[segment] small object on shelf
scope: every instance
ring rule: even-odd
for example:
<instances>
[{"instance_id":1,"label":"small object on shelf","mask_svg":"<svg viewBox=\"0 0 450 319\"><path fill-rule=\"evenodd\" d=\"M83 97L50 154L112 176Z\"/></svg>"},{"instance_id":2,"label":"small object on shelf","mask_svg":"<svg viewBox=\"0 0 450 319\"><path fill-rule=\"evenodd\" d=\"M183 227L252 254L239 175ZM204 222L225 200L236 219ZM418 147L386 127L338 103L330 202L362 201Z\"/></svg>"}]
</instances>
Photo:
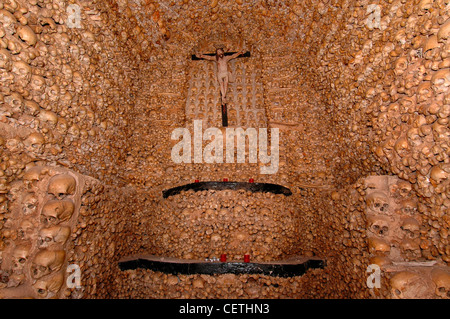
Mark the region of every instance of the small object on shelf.
<instances>
[{"instance_id":1,"label":"small object on shelf","mask_svg":"<svg viewBox=\"0 0 450 319\"><path fill-rule=\"evenodd\" d=\"M221 262L226 262L227 256L226 258L226 254L221 254L220 259Z\"/></svg>"},{"instance_id":2,"label":"small object on shelf","mask_svg":"<svg viewBox=\"0 0 450 319\"><path fill-rule=\"evenodd\" d=\"M244 261L245 263L249 263L250 261L250 255L249 254L245 254L244 257Z\"/></svg>"},{"instance_id":3,"label":"small object on shelf","mask_svg":"<svg viewBox=\"0 0 450 319\"><path fill-rule=\"evenodd\" d=\"M223 178L223 182L228 182L228 178Z\"/></svg>"}]
</instances>

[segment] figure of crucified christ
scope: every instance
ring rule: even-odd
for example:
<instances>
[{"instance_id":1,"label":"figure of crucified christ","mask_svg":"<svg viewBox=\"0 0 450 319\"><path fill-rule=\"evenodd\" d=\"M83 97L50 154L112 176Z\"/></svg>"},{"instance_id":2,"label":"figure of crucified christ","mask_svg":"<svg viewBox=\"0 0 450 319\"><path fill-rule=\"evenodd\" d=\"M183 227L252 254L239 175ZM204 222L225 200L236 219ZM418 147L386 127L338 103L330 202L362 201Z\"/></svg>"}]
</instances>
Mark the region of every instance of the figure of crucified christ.
<instances>
[{"instance_id":1,"label":"figure of crucified christ","mask_svg":"<svg viewBox=\"0 0 450 319\"><path fill-rule=\"evenodd\" d=\"M229 61L245 53L244 49L234 54L230 55L226 55L223 49L220 48L216 50L216 54L215 56L200 54L196 54L196 57L207 60L214 61L217 63L217 77L220 87L222 105L226 103L226 96L228 87L228 83L230 80L230 73L228 70L228 61Z\"/></svg>"}]
</instances>

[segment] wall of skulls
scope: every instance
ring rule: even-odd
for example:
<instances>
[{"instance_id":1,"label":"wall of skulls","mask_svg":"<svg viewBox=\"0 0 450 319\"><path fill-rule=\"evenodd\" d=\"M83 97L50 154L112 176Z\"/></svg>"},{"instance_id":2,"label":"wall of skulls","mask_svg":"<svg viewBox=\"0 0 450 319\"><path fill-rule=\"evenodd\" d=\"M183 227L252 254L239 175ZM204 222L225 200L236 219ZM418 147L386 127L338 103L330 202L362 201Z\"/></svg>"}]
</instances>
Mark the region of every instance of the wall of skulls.
<instances>
[{"instance_id":1,"label":"wall of skulls","mask_svg":"<svg viewBox=\"0 0 450 319\"><path fill-rule=\"evenodd\" d=\"M447 218L448 205L448 100L448 7L446 1L380 1L375 3L379 7L371 14L366 1L356 1L349 5L339 23L329 31L329 41L324 41L316 52L316 64L321 83L333 89L321 95L337 110L332 115L337 123L347 123L348 128L343 135L353 146L348 148L362 150L367 146L374 155L380 168L410 182L419 196L418 208L426 226L428 237L426 245L430 251L430 259L442 259L447 263L449 257L448 232L449 226ZM374 159L362 156L359 167L367 166ZM374 19L376 10L379 10L379 20ZM332 19L330 15L324 17L322 22Z\"/></svg>"},{"instance_id":2,"label":"wall of skulls","mask_svg":"<svg viewBox=\"0 0 450 319\"><path fill-rule=\"evenodd\" d=\"M78 2L52 1L1 1L0 6L1 83L0 88L0 175L2 278L1 297L64 298L76 298L106 294L108 288L105 281L122 249L126 255L134 243L119 240L117 235L127 233L127 228L120 223L122 214L129 211L119 204L124 203L127 190L113 190L102 183L123 185L126 178L118 169L124 161L128 144L124 141L129 132L125 112L133 105L134 89L132 80L135 75L134 64L137 59L128 58L134 53L114 35L124 26L115 23L114 16L106 17L99 7ZM55 175L70 175L76 180L66 197L63 192L52 194L49 179ZM65 271L73 264L80 267L82 288L69 289L65 282L71 273ZM67 21L73 13L67 10L69 3L80 7L80 27L71 27ZM106 233L106 237L98 237L96 230L102 227ZM101 178L101 182L80 173ZM125 249L122 243L132 245ZM93 241L97 246L90 246Z\"/></svg>"},{"instance_id":3,"label":"wall of skulls","mask_svg":"<svg viewBox=\"0 0 450 319\"><path fill-rule=\"evenodd\" d=\"M107 176L117 173L117 168L123 160L122 151L126 146L123 139L127 134L125 111L132 106L133 87L131 83L134 75L131 53L121 46L114 34L114 27L109 27L110 21L103 19L98 8L77 2L72 3L80 9L79 28L66 23L73 14L67 10L69 3L56 1L51 4L41 1L12 1L0 2L1 36L1 116L0 127L3 162L6 167L4 171L14 171L16 175L27 165L34 162L40 162L66 166L113 183L119 182ZM15 176L6 174L5 184L13 180ZM15 161L7 157L17 158L18 154L23 155Z\"/></svg>"},{"instance_id":4,"label":"wall of skulls","mask_svg":"<svg viewBox=\"0 0 450 319\"><path fill-rule=\"evenodd\" d=\"M204 296L206 283L219 283L215 296L313 297L448 297L449 228L448 105L449 67L449 20L448 1L361 0L299 1L258 1L253 4L242 1L181 1L169 6L153 1L82 1L6 0L0 2L0 123L1 297L83 298L129 296L147 296L148 291L157 296L156 287L167 287L167 297ZM151 215L156 214L166 227L182 219L182 206L170 213L170 205L161 200L161 190L196 180L220 180L225 177L246 182L248 178L287 185L294 193L292 200L305 227L294 250L306 255L325 257L328 267L291 280L255 276L172 276L142 271L119 273L115 265L120 256L151 251L184 256L187 247L150 235L164 230L149 227ZM234 49L247 48L258 60L249 64L256 73L251 92L261 90L266 125L280 128L280 171L274 176L260 176L258 164L202 164L174 165L170 158L172 129L186 125L191 55L197 50L208 48L209 42L230 39ZM373 263L382 265L382 289L367 290L367 266ZM51 193L51 179L58 175L71 176L76 181L74 191ZM80 265L82 288L68 289L65 284L70 264ZM384 174L387 185L370 187L361 177ZM69 3L80 7L80 27L70 26L74 13L67 10ZM395 210L373 212L380 198ZM281 240L281 246L292 247L289 236ZM66 215L52 216L60 205ZM399 198L404 190L409 192L407 201ZM282 216L273 211L273 221Z\"/></svg>"},{"instance_id":5,"label":"wall of skulls","mask_svg":"<svg viewBox=\"0 0 450 319\"><path fill-rule=\"evenodd\" d=\"M77 222L81 204L81 198L93 180L62 168L35 166L25 172L22 179L15 181L7 197L6 209L2 210L1 267L2 278L1 295L8 298L32 297L37 298L54 298L63 297L67 288L66 281L66 270L70 262L70 250L73 246L72 241L73 235L77 230Z\"/></svg>"},{"instance_id":6,"label":"wall of skulls","mask_svg":"<svg viewBox=\"0 0 450 319\"><path fill-rule=\"evenodd\" d=\"M384 282L385 286L379 287L380 291L371 291L374 296L386 295L393 299L416 298L450 298L448 294L450 282L450 269L442 259L436 260L430 260L430 250L423 243L427 238L427 231L420 213L417 209L418 199L414 193L411 184L394 176L370 176L365 179L362 193L365 194L368 244L371 263L379 266L384 276L390 282Z\"/></svg>"}]
</instances>

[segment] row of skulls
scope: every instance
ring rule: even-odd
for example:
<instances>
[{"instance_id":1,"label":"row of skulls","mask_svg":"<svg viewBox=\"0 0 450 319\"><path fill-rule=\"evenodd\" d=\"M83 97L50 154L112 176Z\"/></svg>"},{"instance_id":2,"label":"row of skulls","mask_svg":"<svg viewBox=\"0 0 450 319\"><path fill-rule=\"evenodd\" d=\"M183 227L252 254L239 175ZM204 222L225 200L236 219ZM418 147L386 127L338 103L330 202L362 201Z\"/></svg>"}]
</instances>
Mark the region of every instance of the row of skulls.
<instances>
[{"instance_id":1,"label":"row of skulls","mask_svg":"<svg viewBox=\"0 0 450 319\"><path fill-rule=\"evenodd\" d=\"M75 174L65 169L52 167L34 166L26 171L21 181L16 181L14 186L10 189L9 213L2 229L2 237L1 266L2 280L0 295L5 298L31 297L36 298L57 298L64 283L66 258L66 247L71 234L74 222L77 216L82 180Z\"/></svg>"},{"instance_id":2,"label":"row of skulls","mask_svg":"<svg viewBox=\"0 0 450 319\"><path fill-rule=\"evenodd\" d=\"M365 178L366 211L368 244L371 262L380 266L382 270L393 274L390 279L391 298L450 298L450 270L442 261L435 266L435 261L428 265L433 267L426 267L427 263L421 252L420 241L424 233L424 229L420 215L417 210L417 199L412 190L411 184L394 176L374 176Z\"/></svg>"}]
</instances>

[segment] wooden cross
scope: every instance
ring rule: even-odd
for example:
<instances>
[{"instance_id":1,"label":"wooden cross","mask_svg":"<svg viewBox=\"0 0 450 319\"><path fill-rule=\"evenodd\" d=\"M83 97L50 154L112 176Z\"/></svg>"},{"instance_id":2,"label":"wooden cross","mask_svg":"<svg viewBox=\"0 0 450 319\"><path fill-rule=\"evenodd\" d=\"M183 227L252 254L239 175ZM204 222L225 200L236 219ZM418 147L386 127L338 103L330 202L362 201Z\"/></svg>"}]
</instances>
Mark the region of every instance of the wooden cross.
<instances>
[{"instance_id":1,"label":"wooden cross","mask_svg":"<svg viewBox=\"0 0 450 319\"><path fill-rule=\"evenodd\" d=\"M223 103L221 108L222 114L222 126L227 128L228 124L227 107L226 103ZM250 52L248 51L236 57L237 58L247 57L251 57ZM192 60L205 60L202 58L200 58L195 55L192 55ZM227 52L223 54L226 56L232 55L238 52ZM206 55L210 56L214 56L217 54L215 53L206 53L208 54L203 54Z\"/></svg>"},{"instance_id":2,"label":"wooden cross","mask_svg":"<svg viewBox=\"0 0 450 319\"><path fill-rule=\"evenodd\" d=\"M249 51L247 51L247 52L238 56L237 58L247 57L251 57L251 55ZM198 58L196 55L192 55L192 60L205 60L201 58ZM225 56L232 55L236 53L237 52L228 52L224 53ZM217 54L215 53L206 53L208 54L203 54L206 55L210 56L214 56Z\"/></svg>"}]
</instances>

